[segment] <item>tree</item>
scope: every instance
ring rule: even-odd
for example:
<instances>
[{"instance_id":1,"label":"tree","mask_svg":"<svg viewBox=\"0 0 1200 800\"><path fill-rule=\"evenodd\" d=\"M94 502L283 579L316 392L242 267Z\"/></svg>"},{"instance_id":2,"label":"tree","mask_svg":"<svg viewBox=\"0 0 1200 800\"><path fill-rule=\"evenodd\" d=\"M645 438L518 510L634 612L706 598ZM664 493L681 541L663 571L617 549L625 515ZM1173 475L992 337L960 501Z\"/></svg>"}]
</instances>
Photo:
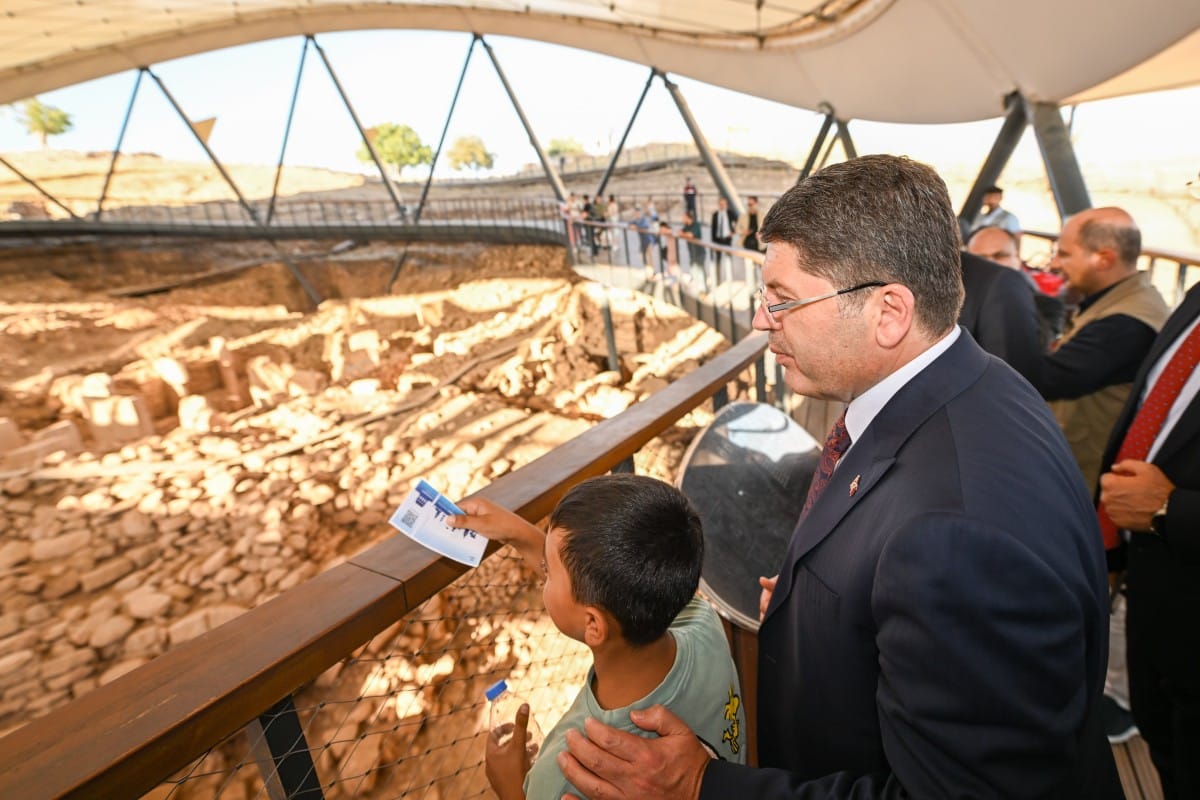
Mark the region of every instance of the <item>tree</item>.
<instances>
[{"instance_id":1,"label":"tree","mask_svg":"<svg viewBox=\"0 0 1200 800\"><path fill-rule=\"evenodd\" d=\"M584 149L582 145L572 137L566 138L555 138L550 141L547 152L549 156L554 157L573 155L580 155L584 153Z\"/></svg>"},{"instance_id":2,"label":"tree","mask_svg":"<svg viewBox=\"0 0 1200 800\"><path fill-rule=\"evenodd\" d=\"M48 137L62 134L72 128L73 123L69 114L61 109L43 103L35 97L24 101L20 115L20 120L28 132L37 136L42 147L46 147Z\"/></svg>"},{"instance_id":3,"label":"tree","mask_svg":"<svg viewBox=\"0 0 1200 800\"><path fill-rule=\"evenodd\" d=\"M458 138L452 145L447 154L451 167L456 170L461 170L468 167L477 172L481 169L491 169L494 164L495 154L488 152L482 139L474 134Z\"/></svg>"},{"instance_id":4,"label":"tree","mask_svg":"<svg viewBox=\"0 0 1200 800\"><path fill-rule=\"evenodd\" d=\"M397 178L405 167L419 166L432 163L432 151L430 147L422 143L420 137L410 126L393 123L383 123L367 132L382 163L395 167ZM360 146L356 154L358 159L365 162L371 161L370 154L365 144Z\"/></svg>"}]
</instances>

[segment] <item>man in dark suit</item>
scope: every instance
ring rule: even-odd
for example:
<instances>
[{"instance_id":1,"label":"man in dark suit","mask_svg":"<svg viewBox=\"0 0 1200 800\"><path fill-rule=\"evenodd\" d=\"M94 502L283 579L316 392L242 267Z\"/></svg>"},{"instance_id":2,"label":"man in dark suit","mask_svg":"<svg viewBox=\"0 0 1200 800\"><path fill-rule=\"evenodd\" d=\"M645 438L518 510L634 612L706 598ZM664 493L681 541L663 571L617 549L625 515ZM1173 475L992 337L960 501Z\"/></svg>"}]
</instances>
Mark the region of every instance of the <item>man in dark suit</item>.
<instances>
[{"instance_id":1,"label":"man in dark suit","mask_svg":"<svg viewBox=\"0 0 1200 800\"><path fill-rule=\"evenodd\" d=\"M1040 368L1042 351L1039 318L1033 296L1021 274L966 251L960 253L965 297L958 321L984 350L1002 359L1028 380L1034 381Z\"/></svg>"},{"instance_id":2,"label":"man in dark suit","mask_svg":"<svg viewBox=\"0 0 1200 800\"><path fill-rule=\"evenodd\" d=\"M1122 796L1112 756L1094 711L1102 686L1107 643L1107 591L1104 560L1090 498L1055 422L1037 393L1003 362L985 353L955 325L962 299L958 228L944 184L932 170L902 157L870 156L827 167L789 190L764 219L764 298L755 317L794 392L849 403L830 436L777 578L763 580L767 595L759 639L757 769L710 759L686 726L660 706L630 713L635 723L661 737L647 740L588 721L583 732L567 733L570 754L559 759L568 779L590 797L856 797L994 797L1113 798Z\"/></svg>"},{"instance_id":3,"label":"man in dark suit","mask_svg":"<svg viewBox=\"0 0 1200 800\"><path fill-rule=\"evenodd\" d=\"M736 229L738 218L736 210L730 209L726 197L722 196L718 198L718 209L711 214L710 238L713 243L726 246L731 246L733 234Z\"/></svg>"},{"instance_id":4,"label":"man in dark suit","mask_svg":"<svg viewBox=\"0 0 1200 800\"><path fill-rule=\"evenodd\" d=\"M967 244L966 251L989 261L1011 269L1020 276L1032 295L1039 320L1039 337L1041 348L1044 352L1061 336L1065 320L1065 306L1061 298L1044 292L1019 256L1018 237L1006 229L992 226L979 229L972 233ZM970 303L970 287L967 286L968 296L966 303Z\"/></svg>"},{"instance_id":5,"label":"man in dark suit","mask_svg":"<svg viewBox=\"0 0 1200 800\"><path fill-rule=\"evenodd\" d=\"M1200 797L1200 368L1200 286L1193 288L1162 328L1140 369L1104 453L1099 495L1102 525L1129 532L1128 541L1112 554L1113 568L1120 569L1127 557L1127 650L1131 706L1138 729L1147 742L1167 799Z\"/></svg>"}]
</instances>

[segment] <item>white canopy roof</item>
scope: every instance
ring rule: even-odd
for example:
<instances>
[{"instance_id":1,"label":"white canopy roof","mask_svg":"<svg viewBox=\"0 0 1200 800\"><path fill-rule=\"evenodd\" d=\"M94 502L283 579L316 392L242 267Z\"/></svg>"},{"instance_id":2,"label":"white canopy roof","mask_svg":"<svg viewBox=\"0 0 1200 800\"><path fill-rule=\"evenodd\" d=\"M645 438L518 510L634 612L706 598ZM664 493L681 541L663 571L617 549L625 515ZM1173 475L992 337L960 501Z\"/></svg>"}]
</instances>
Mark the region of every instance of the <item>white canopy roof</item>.
<instances>
[{"instance_id":1,"label":"white canopy roof","mask_svg":"<svg viewBox=\"0 0 1200 800\"><path fill-rule=\"evenodd\" d=\"M964 121L999 116L1004 95L1018 88L1030 99L1065 102L1200 83L1200 0L1004 0L484 0L423 0L363 2L344 0L0 0L0 104L98 77L191 54L277 37L370 28L459 30L536 39L604 53L724 87L807 109L829 102L843 118L926 123Z\"/></svg>"}]
</instances>

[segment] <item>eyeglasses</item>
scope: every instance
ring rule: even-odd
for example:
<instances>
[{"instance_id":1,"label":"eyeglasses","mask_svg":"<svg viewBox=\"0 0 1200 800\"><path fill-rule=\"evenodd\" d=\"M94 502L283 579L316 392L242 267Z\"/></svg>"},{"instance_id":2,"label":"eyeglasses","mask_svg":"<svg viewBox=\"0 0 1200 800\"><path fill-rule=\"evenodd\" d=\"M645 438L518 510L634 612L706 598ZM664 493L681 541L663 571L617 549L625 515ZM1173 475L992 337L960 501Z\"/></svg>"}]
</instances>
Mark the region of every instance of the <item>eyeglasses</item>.
<instances>
[{"instance_id":1,"label":"eyeglasses","mask_svg":"<svg viewBox=\"0 0 1200 800\"><path fill-rule=\"evenodd\" d=\"M782 321L775 315L781 312L807 305L831 298L865 289L885 286L888 283L881 281L869 281L861 284L812 297L772 304L767 303L765 286L759 285L757 293L760 305L773 325L780 325Z\"/></svg>"}]
</instances>

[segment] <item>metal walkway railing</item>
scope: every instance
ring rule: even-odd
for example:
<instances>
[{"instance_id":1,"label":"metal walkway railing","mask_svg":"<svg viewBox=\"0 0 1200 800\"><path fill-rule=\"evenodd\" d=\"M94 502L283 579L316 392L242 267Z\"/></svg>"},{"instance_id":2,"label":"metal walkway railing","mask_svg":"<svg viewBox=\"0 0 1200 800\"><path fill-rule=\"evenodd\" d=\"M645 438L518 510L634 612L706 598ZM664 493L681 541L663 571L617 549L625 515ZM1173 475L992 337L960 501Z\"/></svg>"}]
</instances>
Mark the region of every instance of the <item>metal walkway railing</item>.
<instances>
[{"instance_id":1,"label":"metal walkway railing","mask_svg":"<svg viewBox=\"0 0 1200 800\"><path fill-rule=\"evenodd\" d=\"M191 236L224 239L299 239L346 238L441 242L473 241L563 245L567 236L557 204L543 199L515 198L511 199L450 199L430 201L422 208L371 200L292 200L276 203L272 212L265 201L250 204L254 217L236 201L132 206L107 209L100 215L54 219L21 219L0 221L0 237L130 236Z\"/></svg>"}]
</instances>

